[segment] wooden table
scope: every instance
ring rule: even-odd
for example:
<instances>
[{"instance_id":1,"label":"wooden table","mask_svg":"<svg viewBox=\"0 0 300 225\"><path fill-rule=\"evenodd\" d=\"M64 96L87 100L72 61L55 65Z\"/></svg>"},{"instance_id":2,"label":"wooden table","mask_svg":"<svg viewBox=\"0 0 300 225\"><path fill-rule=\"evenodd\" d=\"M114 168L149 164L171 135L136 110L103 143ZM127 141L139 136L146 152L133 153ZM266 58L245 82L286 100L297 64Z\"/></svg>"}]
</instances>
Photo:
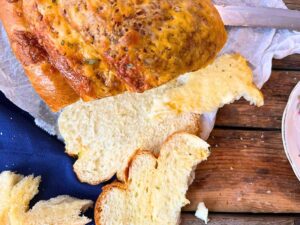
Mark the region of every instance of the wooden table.
<instances>
[{"instance_id":1,"label":"wooden table","mask_svg":"<svg viewBox=\"0 0 300 225\"><path fill-rule=\"evenodd\" d=\"M300 184L293 172L284 152L281 135L281 118L290 93L300 79L300 55L294 55L281 60L274 60L272 76L262 90L265 97L265 106L258 108L249 105L246 101L242 100L223 108L218 115L215 128L208 141L212 147L212 154L208 161L198 167L195 180L188 193L191 204L185 208L182 217L182 225L204 224L193 216L199 202L204 201L211 212L218 212L210 214L211 225L266 225L273 224L279 225L283 224L287 225L300 224L300 202ZM300 0L285 0L290 8L300 10Z\"/></svg>"}]
</instances>

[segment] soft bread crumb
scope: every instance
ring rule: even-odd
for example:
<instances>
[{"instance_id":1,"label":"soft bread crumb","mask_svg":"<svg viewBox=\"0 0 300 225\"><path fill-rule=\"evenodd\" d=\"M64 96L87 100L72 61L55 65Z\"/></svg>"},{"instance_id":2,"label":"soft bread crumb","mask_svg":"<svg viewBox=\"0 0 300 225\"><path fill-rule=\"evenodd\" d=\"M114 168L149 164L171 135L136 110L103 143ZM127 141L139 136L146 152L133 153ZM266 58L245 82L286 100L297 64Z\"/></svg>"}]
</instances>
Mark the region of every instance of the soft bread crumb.
<instances>
[{"instance_id":1,"label":"soft bread crumb","mask_svg":"<svg viewBox=\"0 0 300 225\"><path fill-rule=\"evenodd\" d=\"M201 113L214 111L219 107L238 99L242 96L259 106L263 104L263 99L262 95L252 82L252 73L245 59L238 55L226 55L221 57L205 69L192 73L158 88L142 93L127 93L117 96L86 103L78 102L66 108L59 117L59 129L65 141L67 153L78 158L74 165L74 170L80 181L92 184L97 184L110 179L117 171L119 180L125 180L125 168L137 149L146 149L151 151L155 154L159 154L159 147L167 136L177 131L184 131L194 134L200 134L200 116L191 112Z\"/></svg>"},{"instance_id":2,"label":"soft bread crumb","mask_svg":"<svg viewBox=\"0 0 300 225\"><path fill-rule=\"evenodd\" d=\"M41 177L28 176L24 177L9 171L5 171L0 174L0 224L7 225L84 225L92 221L88 218L80 214L86 210L86 209L92 206L92 201L86 200L81 200L67 196L59 196L46 201L40 201L33 206L32 209L29 209L29 204L32 199L38 192L38 187L41 180Z\"/></svg>"},{"instance_id":3,"label":"soft bread crumb","mask_svg":"<svg viewBox=\"0 0 300 225\"><path fill-rule=\"evenodd\" d=\"M190 184L191 174L198 164L207 159L210 153L208 149L209 145L198 137L187 133L176 133L170 136L161 148L159 157L157 159L150 151L138 151L134 156L129 166L129 173L128 178L125 183L118 182L105 186L102 193L98 199L95 208L95 219L96 225L114 225L127 224L138 225L142 224L153 225L172 225L179 224L181 208L190 203L186 197L186 193Z\"/></svg>"},{"instance_id":4,"label":"soft bread crumb","mask_svg":"<svg viewBox=\"0 0 300 225\"><path fill-rule=\"evenodd\" d=\"M200 114L212 112L225 105L233 102L243 97L251 103L257 106L262 106L264 102L263 96L259 89L253 84L253 75L251 70L247 63L246 59L236 53L232 55L224 55L218 58L215 62L203 69L187 74L185 79L182 85L168 90L164 94L161 98L156 100L152 110L152 116L159 117L172 112L178 114L186 112L191 112Z\"/></svg>"},{"instance_id":5,"label":"soft bread crumb","mask_svg":"<svg viewBox=\"0 0 300 225\"><path fill-rule=\"evenodd\" d=\"M160 120L147 118L150 111L154 100L168 89L176 86L176 82L172 82L164 86L144 93L130 93L86 103L79 102L68 107L61 114L58 122L60 131L65 141L67 154L78 156L78 158L74 165L74 170L80 180L90 184L96 184L110 179L117 171L119 179L124 180L126 176L124 172L130 159L134 154L137 149L146 149L158 154L159 148L165 139L174 132L181 131L185 131L194 134L200 134L200 116L192 113L188 113L180 115L171 114Z\"/></svg>"},{"instance_id":6,"label":"soft bread crumb","mask_svg":"<svg viewBox=\"0 0 300 225\"><path fill-rule=\"evenodd\" d=\"M209 220L208 217L208 210L205 205L204 202L200 202L198 205L197 210L195 214L196 217L205 222L205 224L207 224Z\"/></svg>"}]
</instances>

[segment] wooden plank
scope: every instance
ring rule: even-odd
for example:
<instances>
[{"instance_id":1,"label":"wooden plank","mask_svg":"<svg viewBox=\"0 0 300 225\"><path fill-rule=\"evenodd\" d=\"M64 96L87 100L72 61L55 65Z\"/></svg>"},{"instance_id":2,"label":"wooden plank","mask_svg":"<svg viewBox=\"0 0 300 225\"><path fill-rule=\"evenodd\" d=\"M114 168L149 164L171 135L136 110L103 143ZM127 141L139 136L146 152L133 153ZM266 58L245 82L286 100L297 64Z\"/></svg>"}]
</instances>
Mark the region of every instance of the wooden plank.
<instances>
[{"instance_id":1,"label":"wooden plank","mask_svg":"<svg viewBox=\"0 0 300 225\"><path fill-rule=\"evenodd\" d=\"M209 217L210 220L208 224L211 225L295 225L300 224L300 218L299 216L267 215L251 215L229 214L210 214ZM183 213L181 217L181 225L205 225L203 224L205 223L198 219L192 214Z\"/></svg>"},{"instance_id":2,"label":"wooden plank","mask_svg":"<svg viewBox=\"0 0 300 225\"><path fill-rule=\"evenodd\" d=\"M260 132L255 130L253 131L233 130L215 129L208 141L212 147L212 153L207 162L202 163L196 171L196 177L188 192L188 198L192 203L183 210L190 211L195 211L198 203L203 201L212 212L233 212L288 213L300 213L300 184L293 172L283 150L282 140L280 131L266 131Z\"/></svg>"},{"instance_id":3,"label":"wooden plank","mask_svg":"<svg viewBox=\"0 0 300 225\"><path fill-rule=\"evenodd\" d=\"M284 0L285 3L289 9L291 9L300 10L300 1L298 0Z\"/></svg>"},{"instance_id":4,"label":"wooden plank","mask_svg":"<svg viewBox=\"0 0 300 225\"><path fill-rule=\"evenodd\" d=\"M250 105L244 99L230 105L228 105L221 109L218 114L216 124L217 126L236 127L272 128L281 129L281 118L289 96L291 92L294 87L300 80L300 71L273 71L270 79L265 85L262 90L265 98L265 106L258 108Z\"/></svg>"},{"instance_id":5,"label":"wooden plank","mask_svg":"<svg viewBox=\"0 0 300 225\"><path fill-rule=\"evenodd\" d=\"M285 70L283 69L290 70L300 70L300 54L295 54L286 57L280 60L273 59L273 69L278 69Z\"/></svg>"}]
</instances>

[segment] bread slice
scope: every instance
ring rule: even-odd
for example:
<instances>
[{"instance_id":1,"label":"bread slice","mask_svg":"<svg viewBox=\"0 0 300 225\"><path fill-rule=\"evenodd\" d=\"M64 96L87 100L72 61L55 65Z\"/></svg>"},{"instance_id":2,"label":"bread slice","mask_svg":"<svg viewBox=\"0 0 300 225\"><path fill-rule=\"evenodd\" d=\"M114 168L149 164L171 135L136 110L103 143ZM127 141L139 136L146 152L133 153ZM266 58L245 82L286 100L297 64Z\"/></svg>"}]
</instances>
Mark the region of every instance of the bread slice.
<instances>
[{"instance_id":1,"label":"bread slice","mask_svg":"<svg viewBox=\"0 0 300 225\"><path fill-rule=\"evenodd\" d=\"M88 208L92 206L92 201L86 200L81 200L67 196L59 196L46 201L41 201L37 203L29 210L29 204L31 200L38 192L38 186L42 178L30 176L24 177L9 171L5 171L0 174L0 224L7 225L81 225L88 224L91 220L84 216L79 215Z\"/></svg>"},{"instance_id":2,"label":"bread slice","mask_svg":"<svg viewBox=\"0 0 300 225\"><path fill-rule=\"evenodd\" d=\"M194 170L199 163L207 159L210 153L208 149L209 145L198 137L187 133L180 132L174 134L168 138L161 148L159 157L157 159L150 151L140 151L136 153L129 165L128 171L128 176L125 183L115 183L105 186L102 193L97 200L95 208L95 221L96 225L112 225L127 224L138 225L142 224L153 225L172 225L179 224L181 208L190 202L185 197Z\"/></svg>"},{"instance_id":3,"label":"bread slice","mask_svg":"<svg viewBox=\"0 0 300 225\"><path fill-rule=\"evenodd\" d=\"M187 74L186 79L180 86L166 91L162 98L156 100L152 110L154 115L160 116L164 114L189 112L201 114L214 111L223 106L243 97L251 103L257 106L262 106L264 102L263 96L259 89L253 84L253 76L251 68L249 67L245 58L237 54L231 55L224 55L220 57L212 64L201 70Z\"/></svg>"},{"instance_id":4,"label":"bread slice","mask_svg":"<svg viewBox=\"0 0 300 225\"><path fill-rule=\"evenodd\" d=\"M124 180L124 169L131 157L137 149L146 149L158 153L159 147L167 136L177 131L185 131L194 134L198 134L200 130L199 115L188 112L190 110L200 113L213 111L226 103L230 103L244 94L250 100L258 105L263 104L263 98L260 92L252 83L252 73L246 62L242 57L235 55L226 55L219 59L203 72L199 71L184 77L188 82L182 85L182 79L178 79L158 88L148 91L142 94L130 93L86 103L78 102L66 108L61 114L58 122L60 131L66 143L66 153L79 157L74 165L74 170L80 180L90 184L97 184L109 179L118 171L118 179ZM187 113L180 113L166 106L164 101L169 92L171 97L180 95L186 101L179 101L180 104L173 104L178 109ZM197 81L198 88L190 84L193 79ZM203 85L198 77L203 77ZM156 116L163 112L164 117ZM227 71L224 75L223 69ZM231 80L235 82L230 84Z\"/></svg>"},{"instance_id":5,"label":"bread slice","mask_svg":"<svg viewBox=\"0 0 300 225\"><path fill-rule=\"evenodd\" d=\"M163 142L168 136L177 131L185 131L197 135L200 131L200 116L192 113L187 113L179 116L175 115L166 116L164 119L151 119L148 114L153 104L153 100L164 93L164 91L175 86L177 82L172 82L167 85L149 91L142 94L136 93L128 93L114 97L107 98L88 103L78 102L66 108L61 114L58 122L60 131L65 141L67 154L78 156L78 158L74 165L74 170L80 180L90 184L97 184L110 179L117 171L119 179L124 180L124 171L130 159L137 149L148 149L158 154L159 148Z\"/></svg>"}]
</instances>

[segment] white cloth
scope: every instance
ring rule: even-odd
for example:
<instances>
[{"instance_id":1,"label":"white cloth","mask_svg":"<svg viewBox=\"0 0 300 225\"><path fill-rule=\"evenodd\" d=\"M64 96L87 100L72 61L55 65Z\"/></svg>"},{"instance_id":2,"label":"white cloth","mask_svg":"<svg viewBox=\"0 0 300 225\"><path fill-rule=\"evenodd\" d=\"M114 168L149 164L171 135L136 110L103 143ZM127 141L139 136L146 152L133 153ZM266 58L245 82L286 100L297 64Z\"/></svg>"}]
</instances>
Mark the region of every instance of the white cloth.
<instances>
[{"instance_id":1,"label":"white cloth","mask_svg":"<svg viewBox=\"0 0 300 225\"><path fill-rule=\"evenodd\" d=\"M295 53L300 53L300 33L292 31L260 28L253 29L251 28L230 28L228 41L222 53L239 53L246 57L253 69L255 82L260 88L268 80L271 74L272 64L272 58L279 59ZM30 113L35 118L36 124L51 134L54 135L58 134L57 125L57 119L58 115L51 112L34 91L24 73L22 68L16 60L12 53L7 40L6 33L0 23L0 90L15 104L22 109ZM269 7L286 8L285 4L280 0L215 0L215 4L230 5L237 5L260 6ZM213 127L215 120L215 113L211 113L203 116L203 121L204 131L201 137L207 138Z\"/></svg>"}]
</instances>

